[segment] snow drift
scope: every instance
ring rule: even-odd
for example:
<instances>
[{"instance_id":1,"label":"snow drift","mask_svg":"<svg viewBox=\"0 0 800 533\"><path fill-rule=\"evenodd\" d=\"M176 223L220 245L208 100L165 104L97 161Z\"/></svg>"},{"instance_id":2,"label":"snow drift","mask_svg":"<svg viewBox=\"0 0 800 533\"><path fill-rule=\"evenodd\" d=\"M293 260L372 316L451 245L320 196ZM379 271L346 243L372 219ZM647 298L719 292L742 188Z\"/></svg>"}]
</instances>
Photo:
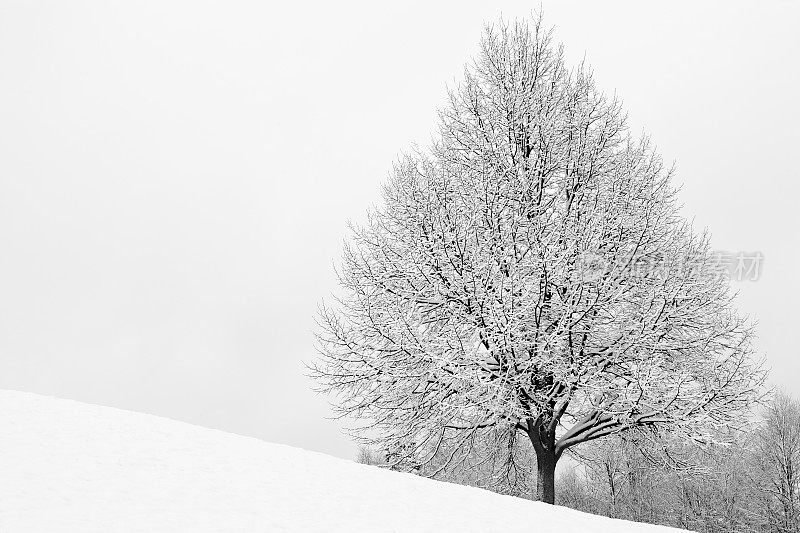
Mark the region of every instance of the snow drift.
<instances>
[{"instance_id":1,"label":"snow drift","mask_svg":"<svg viewBox=\"0 0 800 533\"><path fill-rule=\"evenodd\" d=\"M678 530L609 519L480 490L383 470L316 453L137 413L18 392L0 391L0 533L69 532L371 532L536 532L665 533Z\"/></svg>"}]
</instances>

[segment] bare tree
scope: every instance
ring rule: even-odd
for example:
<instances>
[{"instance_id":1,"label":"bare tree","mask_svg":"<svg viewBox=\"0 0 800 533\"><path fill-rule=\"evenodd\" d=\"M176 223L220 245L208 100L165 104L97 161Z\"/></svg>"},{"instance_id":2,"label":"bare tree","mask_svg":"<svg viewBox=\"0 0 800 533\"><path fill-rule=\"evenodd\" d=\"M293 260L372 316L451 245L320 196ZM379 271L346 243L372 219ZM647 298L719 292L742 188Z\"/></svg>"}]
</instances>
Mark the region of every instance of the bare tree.
<instances>
[{"instance_id":1,"label":"bare tree","mask_svg":"<svg viewBox=\"0 0 800 533\"><path fill-rule=\"evenodd\" d=\"M366 225L354 227L339 276L345 295L321 311L319 341L322 359L312 370L321 390L335 393L340 414L364 421L356 434L388 451L392 464L435 476L446 468L491 464L495 479L527 467L513 451L523 437L536 454L538 498L553 504L555 468L565 449L636 427L662 427L687 439L710 440L713 428L736 423L751 403L764 374L750 360L751 327L732 308L728 281L719 275L705 235L699 235L680 217L670 174L646 140L632 140L619 102L598 92L588 68L566 69L562 52L539 20L487 27L478 55L440 113L440 131L430 149L406 155L396 164L384 191L384 204L372 212ZM424 468L445 453L437 468Z\"/></svg>"},{"instance_id":2,"label":"bare tree","mask_svg":"<svg viewBox=\"0 0 800 533\"><path fill-rule=\"evenodd\" d=\"M376 466L383 466L385 463L385 459L380 452L374 450L366 446L362 445L359 446L357 451L356 462L367 465Z\"/></svg>"},{"instance_id":3,"label":"bare tree","mask_svg":"<svg viewBox=\"0 0 800 533\"><path fill-rule=\"evenodd\" d=\"M756 424L748 431L726 432L716 438L721 443L702 447L680 442L658 441L640 438L636 431L611 437L579 454L581 462L581 475L561 479L562 486L569 492L560 499L563 504L580 510L624 519L677 527L701 533L763 533L787 530L775 526L785 523L778 500L772 493L764 490L765 477L774 483L775 469L766 468L760 445L761 424Z\"/></svg>"},{"instance_id":4,"label":"bare tree","mask_svg":"<svg viewBox=\"0 0 800 533\"><path fill-rule=\"evenodd\" d=\"M763 410L759 419L753 419L745 431L725 432L717 437L718 444L703 447L662 440L654 441L640 438L640 432L622 433L575 455L581 462L580 475L570 473L560 478L562 504L584 511L626 519L679 527L704 533L800 533L800 482L796 473L800 459L800 403L782 392Z\"/></svg>"},{"instance_id":5,"label":"bare tree","mask_svg":"<svg viewBox=\"0 0 800 533\"><path fill-rule=\"evenodd\" d=\"M757 464L759 473L756 477L763 495L764 505L768 512L768 519L770 530L779 533L800 533L800 402L783 393L778 393L766 411L763 422L756 436L757 448Z\"/></svg>"}]
</instances>

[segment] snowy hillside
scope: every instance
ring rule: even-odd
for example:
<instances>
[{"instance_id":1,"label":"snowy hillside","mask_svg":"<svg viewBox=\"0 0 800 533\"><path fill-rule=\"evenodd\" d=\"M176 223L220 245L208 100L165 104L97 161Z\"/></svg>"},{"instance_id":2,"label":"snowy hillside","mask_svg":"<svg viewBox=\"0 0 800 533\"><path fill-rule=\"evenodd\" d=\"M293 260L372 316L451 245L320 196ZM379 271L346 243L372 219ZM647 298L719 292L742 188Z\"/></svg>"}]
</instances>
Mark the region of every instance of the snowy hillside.
<instances>
[{"instance_id":1,"label":"snowy hillside","mask_svg":"<svg viewBox=\"0 0 800 533\"><path fill-rule=\"evenodd\" d=\"M69 532L301 532L305 531L334 532L551 532L656 533L676 530L612 520L483 491L378 469L315 453L194 426L152 416L11 391L0 391L0 533Z\"/></svg>"}]
</instances>

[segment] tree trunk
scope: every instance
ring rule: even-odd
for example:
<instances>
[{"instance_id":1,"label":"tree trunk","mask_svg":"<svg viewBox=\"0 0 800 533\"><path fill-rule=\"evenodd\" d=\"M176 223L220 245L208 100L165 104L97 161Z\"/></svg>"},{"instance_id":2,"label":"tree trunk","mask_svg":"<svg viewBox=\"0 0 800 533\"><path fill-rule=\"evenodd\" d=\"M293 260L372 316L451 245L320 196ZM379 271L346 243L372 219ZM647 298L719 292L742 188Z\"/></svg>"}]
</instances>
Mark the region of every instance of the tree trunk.
<instances>
[{"instance_id":1,"label":"tree trunk","mask_svg":"<svg viewBox=\"0 0 800 533\"><path fill-rule=\"evenodd\" d=\"M542 421L541 418L527 420L527 426L528 434L537 456L537 499L543 503L555 504L555 469L559 456L556 452L555 439L555 428L547 421Z\"/></svg>"},{"instance_id":2,"label":"tree trunk","mask_svg":"<svg viewBox=\"0 0 800 533\"><path fill-rule=\"evenodd\" d=\"M550 504L555 504L555 470L557 462L554 453L549 453L545 449L543 454L537 454L537 467L538 471L537 482L537 496L539 501Z\"/></svg>"}]
</instances>

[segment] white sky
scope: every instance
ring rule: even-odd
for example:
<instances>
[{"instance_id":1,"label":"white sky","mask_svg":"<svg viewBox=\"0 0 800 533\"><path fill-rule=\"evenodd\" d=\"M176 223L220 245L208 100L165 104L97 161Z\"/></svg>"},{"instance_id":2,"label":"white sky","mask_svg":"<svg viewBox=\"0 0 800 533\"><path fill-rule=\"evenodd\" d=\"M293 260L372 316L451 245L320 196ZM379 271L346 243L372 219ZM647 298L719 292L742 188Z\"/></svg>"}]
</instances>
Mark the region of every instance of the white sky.
<instances>
[{"instance_id":1,"label":"white sky","mask_svg":"<svg viewBox=\"0 0 800 533\"><path fill-rule=\"evenodd\" d=\"M334 290L333 266L339 256L348 218L358 220L378 198L379 186L400 151L429 140L446 90L475 51L485 21L529 15L539 5L528 2L399 2L390 6L331 3L283 5L233 1L47 2L0 0L0 386L142 411L352 458L355 448L328 417L327 400L312 393L301 362L315 358L311 334L316 304ZM759 321L759 349L773 368L773 382L800 396L800 358L795 342L800 296L798 218L800 119L800 0L745 2L544 2L544 12L573 64L586 55L602 88L622 95L635 131L647 130L667 161L676 160L686 214L711 231L717 250L763 252L766 261L760 281L739 283L741 307Z\"/></svg>"}]
</instances>

